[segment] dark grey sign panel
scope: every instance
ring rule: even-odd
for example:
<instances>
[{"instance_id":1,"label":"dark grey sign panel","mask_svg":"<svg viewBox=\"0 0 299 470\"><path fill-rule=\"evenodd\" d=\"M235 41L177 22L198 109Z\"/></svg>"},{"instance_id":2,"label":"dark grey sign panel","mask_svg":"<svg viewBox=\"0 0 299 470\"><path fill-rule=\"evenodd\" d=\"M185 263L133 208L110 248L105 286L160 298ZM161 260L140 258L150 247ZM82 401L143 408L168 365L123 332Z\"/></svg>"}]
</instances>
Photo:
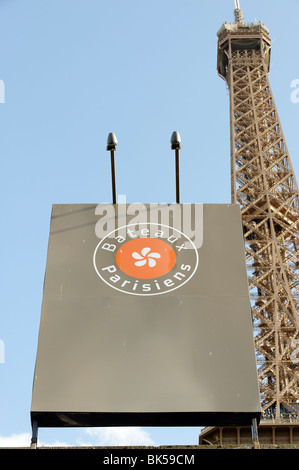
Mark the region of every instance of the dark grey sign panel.
<instances>
[{"instance_id":1,"label":"dark grey sign panel","mask_svg":"<svg viewBox=\"0 0 299 470\"><path fill-rule=\"evenodd\" d=\"M260 415L260 405L240 210L238 205L184 205L162 206L137 204L125 206L85 205L53 205L42 308L32 397L31 416L38 426L108 426L112 425L185 426L248 424Z\"/></svg>"}]
</instances>

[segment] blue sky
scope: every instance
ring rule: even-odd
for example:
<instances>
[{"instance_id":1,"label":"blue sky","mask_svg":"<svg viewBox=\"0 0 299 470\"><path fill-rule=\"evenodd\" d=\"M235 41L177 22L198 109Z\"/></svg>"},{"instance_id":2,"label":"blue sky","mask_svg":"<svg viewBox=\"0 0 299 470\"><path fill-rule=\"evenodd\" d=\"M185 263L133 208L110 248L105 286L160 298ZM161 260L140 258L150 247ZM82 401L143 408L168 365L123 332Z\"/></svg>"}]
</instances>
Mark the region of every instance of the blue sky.
<instances>
[{"instance_id":1,"label":"blue sky","mask_svg":"<svg viewBox=\"0 0 299 470\"><path fill-rule=\"evenodd\" d=\"M52 203L95 203L111 201L110 160L105 148L108 132L115 132L119 142L116 154L117 192L131 202L175 202L174 156L169 143L173 130L179 131L182 139L181 162L181 202L230 203L229 108L227 85L218 77L216 68L217 32L224 21L233 22L234 0L50 0L0 0L0 79L4 89L4 98L0 104L0 201L1 215L0 246L0 341L5 353L0 360L0 445L28 445L31 433L30 418L31 393L39 325L51 209ZM299 79L298 34L299 0L240 0L246 22L261 20L270 30L272 40L271 83L295 172L299 174L298 133L299 107L291 83ZM46 444L57 442L75 445L82 443L103 444L197 444L199 429L142 428L121 430L41 429L39 439Z\"/></svg>"}]
</instances>

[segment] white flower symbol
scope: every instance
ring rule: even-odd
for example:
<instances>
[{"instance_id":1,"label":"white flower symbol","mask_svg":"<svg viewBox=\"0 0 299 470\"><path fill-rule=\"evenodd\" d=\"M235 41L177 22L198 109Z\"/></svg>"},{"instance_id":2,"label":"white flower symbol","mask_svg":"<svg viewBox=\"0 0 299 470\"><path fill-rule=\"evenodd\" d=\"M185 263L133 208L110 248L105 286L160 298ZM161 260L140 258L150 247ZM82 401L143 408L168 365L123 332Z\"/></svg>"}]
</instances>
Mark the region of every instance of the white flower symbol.
<instances>
[{"instance_id":1,"label":"white flower symbol","mask_svg":"<svg viewBox=\"0 0 299 470\"><path fill-rule=\"evenodd\" d=\"M132 257L137 260L139 260L134 263L136 266L144 266L147 262L149 266L150 267L154 267L156 264L156 260L154 259L158 259L162 257L159 253L155 253L155 252L150 253L151 249L152 248L146 247L141 250L141 254L134 252L132 253Z\"/></svg>"}]
</instances>

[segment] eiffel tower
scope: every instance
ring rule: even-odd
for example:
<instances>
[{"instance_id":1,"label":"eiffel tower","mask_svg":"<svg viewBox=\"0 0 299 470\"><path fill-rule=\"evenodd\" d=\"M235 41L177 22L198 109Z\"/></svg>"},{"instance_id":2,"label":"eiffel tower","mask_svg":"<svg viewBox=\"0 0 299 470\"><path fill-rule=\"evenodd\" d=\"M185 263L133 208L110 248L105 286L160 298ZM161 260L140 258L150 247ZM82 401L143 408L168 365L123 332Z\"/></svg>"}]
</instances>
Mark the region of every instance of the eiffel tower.
<instances>
[{"instance_id":1,"label":"eiffel tower","mask_svg":"<svg viewBox=\"0 0 299 470\"><path fill-rule=\"evenodd\" d=\"M231 183L231 202L241 205L243 228L249 288L251 302L261 403L264 416L273 416L276 420L287 414L299 418L299 318L298 314L299 290L299 221L299 196L297 183L269 81L271 42L268 29L260 22L246 23L238 0L235 0L234 23L224 23L218 32L218 58L217 63L218 73L227 83L230 96Z\"/></svg>"}]
</instances>

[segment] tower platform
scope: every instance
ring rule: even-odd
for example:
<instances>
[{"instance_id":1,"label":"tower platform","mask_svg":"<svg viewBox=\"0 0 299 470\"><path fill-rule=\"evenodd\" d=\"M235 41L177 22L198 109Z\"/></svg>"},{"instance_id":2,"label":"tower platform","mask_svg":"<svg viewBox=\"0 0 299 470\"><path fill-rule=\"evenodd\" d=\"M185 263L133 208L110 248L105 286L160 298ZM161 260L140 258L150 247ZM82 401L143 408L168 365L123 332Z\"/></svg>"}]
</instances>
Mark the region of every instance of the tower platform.
<instances>
[{"instance_id":1,"label":"tower platform","mask_svg":"<svg viewBox=\"0 0 299 470\"><path fill-rule=\"evenodd\" d=\"M261 420L258 429L260 449L271 448L290 448L299 449L299 419L292 416L290 417L286 417L279 420L275 419L265 419ZM211 445L211 448L218 447L228 448L243 447L251 447L252 445L251 429L247 426L238 426L224 427L219 426L215 427L206 427L199 436L199 445L207 448Z\"/></svg>"}]
</instances>

